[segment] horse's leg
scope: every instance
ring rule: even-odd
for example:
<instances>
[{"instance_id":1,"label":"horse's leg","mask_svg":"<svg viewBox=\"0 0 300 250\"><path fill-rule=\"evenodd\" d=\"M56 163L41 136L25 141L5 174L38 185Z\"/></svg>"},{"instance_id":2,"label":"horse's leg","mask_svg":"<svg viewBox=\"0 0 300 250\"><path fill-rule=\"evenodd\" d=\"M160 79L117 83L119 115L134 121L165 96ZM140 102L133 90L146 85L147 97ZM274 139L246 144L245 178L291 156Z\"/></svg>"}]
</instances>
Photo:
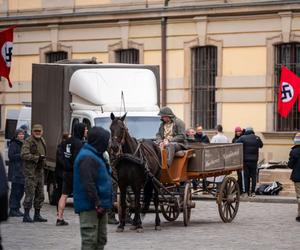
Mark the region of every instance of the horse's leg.
<instances>
[{"instance_id":1,"label":"horse's leg","mask_svg":"<svg viewBox=\"0 0 300 250\"><path fill-rule=\"evenodd\" d=\"M123 232L124 230L125 225L126 209L126 187L124 186L120 186L120 191L121 207L121 216L118 228L117 227L117 232Z\"/></svg>"},{"instance_id":2,"label":"horse's leg","mask_svg":"<svg viewBox=\"0 0 300 250\"><path fill-rule=\"evenodd\" d=\"M147 180L145 185L144 188L144 199L143 204L142 213L146 213L150 206L153 190L153 185L151 181Z\"/></svg>"},{"instance_id":3,"label":"horse's leg","mask_svg":"<svg viewBox=\"0 0 300 250\"><path fill-rule=\"evenodd\" d=\"M141 223L140 212L140 196L141 188L139 187L133 187L133 191L135 195L135 212L134 223L132 227L132 229L136 229L138 233L143 232L142 221Z\"/></svg>"},{"instance_id":4,"label":"horse's leg","mask_svg":"<svg viewBox=\"0 0 300 250\"><path fill-rule=\"evenodd\" d=\"M161 221L160 220L158 207L159 205L159 199L158 192L156 188L154 188L154 198L155 214L156 214L155 221L155 230L161 230L161 226L160 225Z\"/></svg>"}]
</instances>

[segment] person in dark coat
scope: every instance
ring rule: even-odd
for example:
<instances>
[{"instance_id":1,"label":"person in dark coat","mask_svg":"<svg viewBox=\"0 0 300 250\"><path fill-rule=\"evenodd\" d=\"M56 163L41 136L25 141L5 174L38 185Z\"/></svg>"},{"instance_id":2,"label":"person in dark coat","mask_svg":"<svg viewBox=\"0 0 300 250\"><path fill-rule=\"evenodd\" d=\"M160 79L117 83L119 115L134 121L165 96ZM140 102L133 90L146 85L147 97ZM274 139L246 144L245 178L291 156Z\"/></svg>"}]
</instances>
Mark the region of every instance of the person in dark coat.
<instances>
[{"instance_id":1,"label":"person in dark coat","mask_svg":"<svg viewBox=\"0 0 300 250\"><path fill-rule=\"evenodd\" d=\"M244 172L243 170L239 170L238 172L237 170L238 182L241 193L245 193L245 187ZM241 127L237 126L236 128L235 126L235 135L233 139L232 138L232 143L236 143L236 142L243 134L243 129L242 131Z\"/></svg>"},{"instance_id":2,"label":"person in dark coat","mask_svg":"<svg viewBox=\"0 0 300 250\"><path fill-rule=\"evenodd\" d=\"M64 133L62 137L62 139L61 143L57 146L56 154L56 158L55 177L55 201L57 201L57 213L58 211L58 202L62 194L63 175L64 169L64 154L65 144L66 140L70 137L68 133Z\"/></svg>"},{"instance_id":3,"label":"person in dark coat","mask_svg":"<svg viewBox=\"0 0 300 250\"><path fill-rule=\"evenodd\" d=\"M65 141L64 145L63 177L62 190L62 194L59 201L58 205L58 209L56 225L59 226L65 226L69 224L65 221L63 217L65 207L68 196L73 193L73 166L75 159L78 154L84 143L84 139L86 136L87 128L84 123L77 123L74 127L73 135Z\"/></svg>"},{"instance_id":4,"label":"person in dark coat","mask_svg":"<svg viewBox=\"0 0 300 250\"><path fill-rule=\"evenodd\" d=\"M21 150L24 140L24 131L19 128L16 132L16 136L11 140L10 145L8 150L9 166L11 170L12 177L11 182L11 191L9 201L9 206L10 210L9 215L11 217L21 217L24 215L20 210L21 205L20 203L22 198L24 194L24 185L25 179L23 171L23 162L21 158Z\"/></svg>"},{"instance_id":5,"label":"person in dark coat","mask_svg":"<svg viewBox=\"0 0 300 250\"><path fill-rule=\"evenodd\" d=\"M0 155L0 223L7 220L8 216L8 183L3 160L1 153ZM2 242L1 233L0 236L0 250L2 250Z\"/></svg>"},{"instance_id":6,"label":"person in dark coat","mask_svg":"<svg viewBox=\"0 0 300 250\"><path fill-rule=\"evenodd\" d=\"M246 195L255 196L256 183L257 179L257 164L259 153L259 148L263 148L263 143L259 136L256 136L254 132L253 128L249 127L245 129L245 134L239 138L236 142L237 143L242 143L243 145L243 155L244 165L243 167L245 183L245 193ZM251 191L250 188L250 178L252 183L251 187Z\"/></svg>"},{"instance_id":7,"label":"person in dark coat","mask_svg":"<svg viewBox=\"0 0 300 250\"><path fill-rule=\"evenodd\" d=\"M111 169L103 155L107 149L110 137L110 133L106 130L100 127L94 127L89 130L88 137L88 141L82 148L75 160L74 167L74 205L75 211L78 215L79 213L81 237L81 249L103 249L107 242L107 209L112 209L112 186Z\"/></svg>"},{"instance_id":8,"label":"person in dark coat","mask_svg":"<svg viewBox=\"0 0 300 250\"><path fill-rule=\"evenodd\" d=\"M210 143L210 141L208 137L208 136L203 133L203 129L202 126L198 126L196 129L196 132L194 138L195 136L195 141L197 142L206 143Z\"/></svg>"},{"instance_id":9,"label":"person in dark coat","mask_svg":"<svg viewBox=\"0 0 300 250\"><path fill-rule=\"evenodd\" d=\"M294 183L295 187L296 195L298 206L298 215L297 213L296 221L300 222L300 133L297 133L294 138L294 144L295 144L292 148L289 155L288 167L292 169L292 172L290 178Z\"/></svg>"}]
</instances>

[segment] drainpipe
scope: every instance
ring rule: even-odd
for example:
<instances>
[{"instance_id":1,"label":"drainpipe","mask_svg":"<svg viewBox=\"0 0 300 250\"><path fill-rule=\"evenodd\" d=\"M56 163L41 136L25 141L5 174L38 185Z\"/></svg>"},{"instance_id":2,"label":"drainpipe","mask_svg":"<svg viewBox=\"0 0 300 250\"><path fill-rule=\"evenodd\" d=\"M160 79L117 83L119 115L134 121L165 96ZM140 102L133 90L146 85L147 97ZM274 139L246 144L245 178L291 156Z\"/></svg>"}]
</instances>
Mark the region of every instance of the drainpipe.
<instances>
[{"instance_id":1,"label":"drainpipe","mask_svg":"<svg viewBox=\"0 0 300 250\"><path fill-rule=\"evenodd\" d=\"M166 88L167 83L166 79L167 71L166 67L167 65L166 45L167 39L167 17L162 17L161 22L161 63L162 67L161 71L162 91L162 99L161 104L162 106L166 106L167 101ZM165 8L169 6L168 5L169 0L165 0L164 2L164 6Z\"/></svg>"}]
</instances>

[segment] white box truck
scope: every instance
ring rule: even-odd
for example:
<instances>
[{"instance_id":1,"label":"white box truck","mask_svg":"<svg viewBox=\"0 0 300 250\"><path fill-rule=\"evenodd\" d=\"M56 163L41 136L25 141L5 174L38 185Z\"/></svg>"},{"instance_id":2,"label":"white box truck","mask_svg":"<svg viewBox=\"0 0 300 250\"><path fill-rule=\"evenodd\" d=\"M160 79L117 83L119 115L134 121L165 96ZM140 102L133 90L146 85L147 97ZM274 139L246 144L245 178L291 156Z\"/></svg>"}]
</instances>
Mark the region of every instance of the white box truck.
<instances>
[{"instance_id":1,"label":"white box truck","mask_svg":"<svg viewBox=\"0 0 300 250\"><path fill-rule=\"evenodd\" d=\"M159 109L159 67L149 65L115 64L33 64L32 77L32 124L38 123L44 125L44 135L47 145L47 159L46 180L49 199L52 204L56 203L54 199L53 190L55 163L56 149L61 140L62 134L66 132L71 133L73 128L76 123L81 122L85 123L88 127L101 126L109 130L110 122L110 113L113 112L117 115L124 114L124 107L121 97L121 93L123 93L127 117L126 119L130 134L137 138L154 138L159 126L160 120L158 115Z\"/></svg>"}]
</instances>

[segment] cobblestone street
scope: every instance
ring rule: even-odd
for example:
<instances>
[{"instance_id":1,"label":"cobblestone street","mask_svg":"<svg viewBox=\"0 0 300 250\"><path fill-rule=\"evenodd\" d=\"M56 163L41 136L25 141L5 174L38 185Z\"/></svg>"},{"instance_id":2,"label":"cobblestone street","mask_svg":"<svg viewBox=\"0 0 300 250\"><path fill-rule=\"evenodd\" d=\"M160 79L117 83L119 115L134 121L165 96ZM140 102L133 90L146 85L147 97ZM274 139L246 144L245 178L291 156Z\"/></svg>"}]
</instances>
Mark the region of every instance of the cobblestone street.
<instances>
[{"instance_id":1,"label":"cobblestone street","mask_svg":"<svg viewBox=\"0 0 300 250\"><path fill-rule=\"evenodd\" d=\"M296 204L270 203L242 202L237 216L231 224L226 224L222 222L218 214L216 203L213 201L196 201L196 208L192 210L191 223L188 227L183 227L182 215L174 222L166 222L161 215L162 231L154 231L154 218L153 214L148 214L144 220L144 233L138 234L132 231L127 227L124 233L115 233L116 226L109 225L108 243L106 249L108 250L123 249L168 249L173 250L180 249L184 249L188 250L197 248L202 250L209 249L265 249L299 249L300 241L300 223L295 221L296 211ZM80 249L80 237L78 216L74 214L72 206L67 206L65 217L71 224L66 227L55 227L55 220L56 208L45 203L42 213L48 218L48 223L42 223L26 224L22 223L20 218L12 218L6 223L1 224L1 230L5 250L45 250Z\"/></svg>"}]
</instances>

